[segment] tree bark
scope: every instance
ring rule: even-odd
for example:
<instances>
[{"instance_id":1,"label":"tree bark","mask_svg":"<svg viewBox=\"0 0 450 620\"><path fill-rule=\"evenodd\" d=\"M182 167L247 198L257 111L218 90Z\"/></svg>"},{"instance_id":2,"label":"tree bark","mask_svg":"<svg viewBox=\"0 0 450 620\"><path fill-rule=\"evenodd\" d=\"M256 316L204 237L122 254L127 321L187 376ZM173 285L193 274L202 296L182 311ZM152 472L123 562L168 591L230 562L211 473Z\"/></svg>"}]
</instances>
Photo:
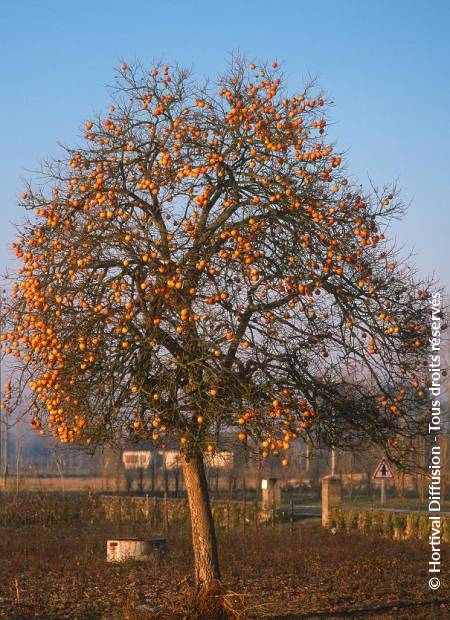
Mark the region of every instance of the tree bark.
<instances>
[{"instance_id":1,"label":"tree bark","mask_svg":"<svg viewBox=\"0 0 450 620\"><path fill-rule=\"evenodd\" d=\"M220 575L215 528L211 508L202 454L198 453L182 456L182 467L190 511L196 585L200 589L207 589L215 582L220 579Z\"/></svg>"}]
</instances>

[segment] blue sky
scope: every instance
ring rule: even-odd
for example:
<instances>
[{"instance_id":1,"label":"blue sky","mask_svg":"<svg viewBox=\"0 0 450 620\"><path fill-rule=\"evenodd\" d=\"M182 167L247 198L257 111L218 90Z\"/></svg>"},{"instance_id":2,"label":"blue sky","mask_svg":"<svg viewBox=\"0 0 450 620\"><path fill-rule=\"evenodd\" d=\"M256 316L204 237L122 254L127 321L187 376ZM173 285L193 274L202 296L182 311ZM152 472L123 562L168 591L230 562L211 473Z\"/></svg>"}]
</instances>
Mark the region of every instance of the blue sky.
<instances>
[{"instance_id":1,"label":"blue sky","mask_svg":"<svg viewBox=\"0 0 450 620\"><path fill-rule=\"evenodd\" d=\"M2 87L0 122L2 150L0 173L0 266L9 264L7 245L15 238L12 223L22 218L15 199L21 191L21 178L38 168L41 158L59 155L57 142L77 143L83 121L109 104L105 85L113 82L113 66L137 58L150 65L154 58L192 66L200 76L215 75L222 70L231 51L239 51L253 60L282 61L293 91L312 75L334 101L332 134L341 149L348 152L350 174L366 186L370 177L378 186L398 178L404 200L411 205L407 217L392 232L406 251L415 250L415 261L422 275L435 271L447 288L450 284L448 249L450 238L448 184L450 165L450 39L448 35L450 3L445 0L308 1L304 0L196 1L88 0L3 0L0 7L0 76Z\"/></svg>"}]
</instances>

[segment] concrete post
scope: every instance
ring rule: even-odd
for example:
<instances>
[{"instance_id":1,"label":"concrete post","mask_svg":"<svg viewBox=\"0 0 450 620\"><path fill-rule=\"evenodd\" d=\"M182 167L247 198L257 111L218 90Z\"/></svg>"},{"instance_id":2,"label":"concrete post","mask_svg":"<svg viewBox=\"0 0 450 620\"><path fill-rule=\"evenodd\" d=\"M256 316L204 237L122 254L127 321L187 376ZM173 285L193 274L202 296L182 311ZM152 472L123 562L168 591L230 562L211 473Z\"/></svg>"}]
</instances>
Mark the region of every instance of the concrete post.
<instances>
[{"instance_id":1,"label":"concrete post","mask_svg":"<svg viewBox=\"0 0 450 620\"><path fill-rule=\"evenodd\" d=\"M261 480L261 504L260 517L261 521L266 521L272 518L275 510L281 506L281 487L279 483L279 479L275 477L264 479Z\"/></svg>"},{"instance_id":2,"label":"concrete post","mask_svg":"<svg viewBox=\"0 0 450 620\"><path fill-rule=\"evenodd\" d=\"M331 475L322 478L322 527L329 527L329 519L332 508L341 504L342 498L342 490L340 477Z\"/></svg>"}]
</instances>

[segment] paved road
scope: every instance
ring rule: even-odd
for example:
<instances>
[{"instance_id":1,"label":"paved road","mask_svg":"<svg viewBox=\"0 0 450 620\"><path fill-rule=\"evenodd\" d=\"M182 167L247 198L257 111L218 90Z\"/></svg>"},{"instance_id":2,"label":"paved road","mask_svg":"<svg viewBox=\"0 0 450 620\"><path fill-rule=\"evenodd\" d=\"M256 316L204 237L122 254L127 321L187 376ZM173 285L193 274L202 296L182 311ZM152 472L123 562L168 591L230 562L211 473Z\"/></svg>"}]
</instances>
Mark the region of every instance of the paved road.
<instances>
[{"instance_id":1,"label":"paved road","mask_svg":"<svg viewBox=\"0 0 450 620\"><path fill-rule=\"evenodd\" d=\"M315 506L305 506L294 506L294 516L298 518L321 518L321 507ZM287 505L283 505L279 510L280 512L284 512L289 516L291 512L291 508Z\"/></svg>"}]
</instances>

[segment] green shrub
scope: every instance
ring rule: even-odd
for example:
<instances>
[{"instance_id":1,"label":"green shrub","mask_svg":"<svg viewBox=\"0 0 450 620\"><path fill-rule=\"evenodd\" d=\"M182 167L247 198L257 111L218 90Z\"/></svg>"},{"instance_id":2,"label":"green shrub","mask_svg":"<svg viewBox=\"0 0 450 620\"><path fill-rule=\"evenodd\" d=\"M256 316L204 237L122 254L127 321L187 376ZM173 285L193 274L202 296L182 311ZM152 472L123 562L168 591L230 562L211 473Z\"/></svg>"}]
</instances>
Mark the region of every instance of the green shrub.
<instances>
[{"instance_id":1,"label":"green shrub","mask_svg":"<svg viewBox=\"0 0 450 620\"><path fill-rule=\"evenodd\" d=\"M337 528L344 531L347 529L346 516L346 511L340 510L338 510L337 515Z\"/></svg>"},{"instance_id":2,"label":"green shrub","mask_svg":"<svg viewBox=\"0 0 450 620\"><path fill-rule=\"evenodd\" d=\"M405 538L427 540L431 531L431 523L427 514L411 514L396 512L392 512L377 510L362 510L360 511L335 508L330 512L329 521L329 528L335 528L345 531L350 531L357 528L366 532L372 532L386 536L401 539ZM450 517L444 516L442 519L442 540L445 542L450 542Z\"/></svg>"},{"instance_id":3,"label":"green shrub","mask_svg":"<svg viewBox=\"0 0 450 620\"><path fill-rule=\"evenodd\" d=\"M385 535L389 537L393 537L394 528L393 525L393 517L391 512L384 512L383 517L383 531Z\"/></svg>"},{"instance_id":4,"label":"green shrub","mask_svg":"<svg viewBox=\"0 0 450 620\"><path fill-rule=\"evenodd\" d=\"M428 540L429 536L431 532L431 522L427 514L423 515L418 515L419 517L419 538L423 540Z\"/></svg>"},{"instance_id":5,"label":"green shrub","mask_svg":"<svg viewBox=\"0 0 450 620\"><path fill-rule=\"evenodd\" d=\"M212 509L215 524L217 528L221 528L226 526L226 507L222 505L214 505Z\"/></svg>"},{"instance_id":6,"label":"green shrub","mask_svg":"<svg viewBox=\"0 0 450 620\"><path fill-rule=\"evenodd\" d=\"M382 511L373 511L370 525L370 529L376 533L381 534L385 533L384 532L384 514L386 514Z\"/></svg>"},{"instance_id":7,"label":"green shrub","mask_svg":"<svg viewBox=\"0 0 450 620\"><path fill-rule=\"evenodd\" d=\"M393 522L394 538L401 539L405 537L406 527L406 523L407 515L402 513L393 513Z\"/></svg>"},{"instance_id":8,"label":"green shrub","mask_svg":"<svg viewBox=\"0 0 450 620\"><path fill-rule=\"evenodd\" d=\"M372 514L374 514L370 511L362 511L359 513L358 520L358 529L360 529L364 531L369 531L371 530L372 522Z\"/></svg>"},{"instance_id":9,"label":"green shrub","mask_svg":"<svg viewBox=\"0 0 450 620\"><path fill-rule=\"evenodd\" d=\"M419 538L420 526L420 515L416 514L407 514L405 534L407 538L415 539Z\"/></svg>"},{"instance_id":10,"label":"green shrub","mask_svg":"<svg viewBox=\"0 0 450 620\"><path fill-rule=\"evenodd\" d=\"M359 515L358 511L350 510L343 513L345 519L346 529L349 531L356 529L358 526L358 515Z\"/></svg>"},{"instance_id":11,"label":"green shrub","mask_svg":"<svg viewBox=\"0 0 450 620\"><path fill-rule=\"evenodd\" d=\"M330 529L333 528L338 528L338 513L341 512L337 509L333 509L330 513L329 515L328 526Z\"/></svg>"}]
</instances>

